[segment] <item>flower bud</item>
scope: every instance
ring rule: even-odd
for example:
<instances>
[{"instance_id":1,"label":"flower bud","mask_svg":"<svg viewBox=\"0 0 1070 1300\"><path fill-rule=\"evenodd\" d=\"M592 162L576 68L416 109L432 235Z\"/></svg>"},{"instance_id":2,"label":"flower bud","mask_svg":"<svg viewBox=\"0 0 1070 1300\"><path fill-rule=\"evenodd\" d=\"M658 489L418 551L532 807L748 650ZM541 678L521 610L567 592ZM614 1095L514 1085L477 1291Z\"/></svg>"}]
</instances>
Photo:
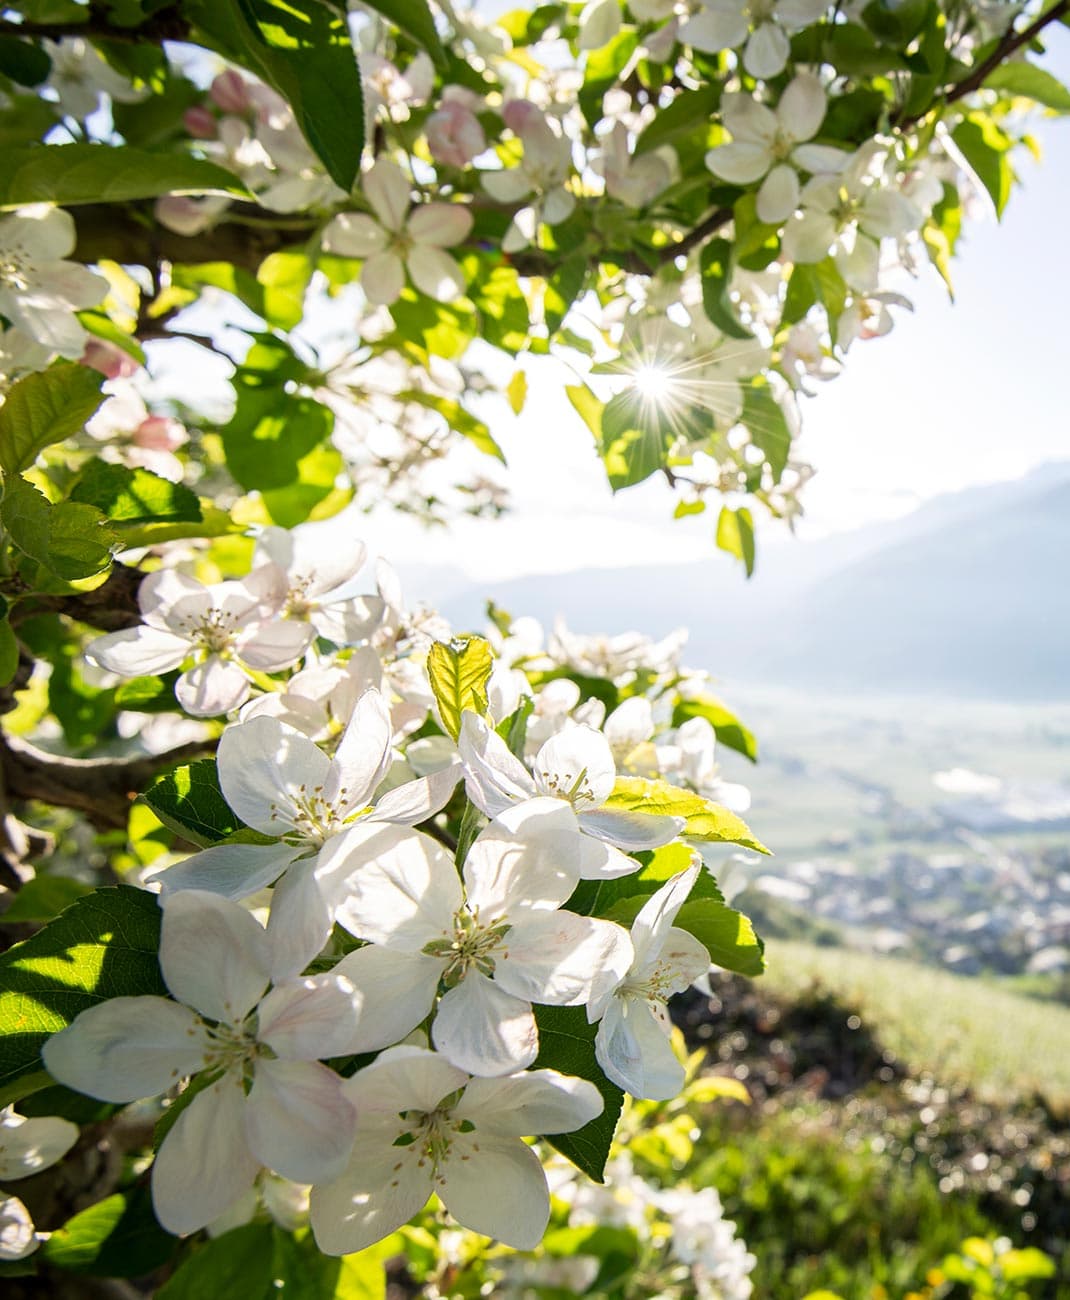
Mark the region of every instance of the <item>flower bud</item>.
<instances>
[{"instance_id":1,"label":"flower bud","mask_svg":"<svg viewBox=\"0 0 1070 1300\"><path fill-rule=\"evenodd\" d=\"M113 343L97 338L90 338L87 342L80 363L99 372L109 380L131 377L139 368L137 360Z\"/></svg>"},{"instance_id":2,"label":"flower bud","mask_svg":"<svg viewBox=\"0 0 1070 1300\"><path fill-rule=\"evenodd\" d=\"M216 138L217 132L217 122L215 117L205 106L193 106L185 110L182 119L187 132L194 138L207 140Z\"/></svg>"},{"instance_id":3,"label":"flower bud","mask_svg":"<svg viewBox=\"0 0 1070 1300\"><path fill-rule=\"evenodd\" d=\"M505 124L517 134L521 134L535 122L542 120L544 115L540 109L530 101L525 99L515 99L505 105L502 114Z\"/></svg>"},{"instance_id":4,"label":"flower bud","mask_svg":"<svg viewBox=\"0 0 1070 1300\"><path fill-rule=\"evenodd\" d=\"M163 451L172 451L186 442L189 438L182 425L176 420L162 416L149 416L141 422L133 432L131 438L135 445L147 449Z\"/></svg>"},{"instance_id":5,"label":"flower bud","mask_svg":"<svg viewBox=\"0 0 1070 1300\"><path fill-rule=\"evenodd\" d=\"M446 101L429 118L426 125L426 133L430 152L437 162L460 168L472 162L474 158L486 149L486 141L484 131L478 119L467 107L455 101Z\"/></svg>"},{"instance_id":6,"label":"flower bud","mask_svg":"<svg viewBox=\"0 0 1070 1300\"><path fill-rule=\"evenodd\" d=\"M247 83L240 73L231 69L218 74L211 84L209 93L215 104L224 112L240 114L248 113L251 106Z\"/></svg>"}]
</instances>

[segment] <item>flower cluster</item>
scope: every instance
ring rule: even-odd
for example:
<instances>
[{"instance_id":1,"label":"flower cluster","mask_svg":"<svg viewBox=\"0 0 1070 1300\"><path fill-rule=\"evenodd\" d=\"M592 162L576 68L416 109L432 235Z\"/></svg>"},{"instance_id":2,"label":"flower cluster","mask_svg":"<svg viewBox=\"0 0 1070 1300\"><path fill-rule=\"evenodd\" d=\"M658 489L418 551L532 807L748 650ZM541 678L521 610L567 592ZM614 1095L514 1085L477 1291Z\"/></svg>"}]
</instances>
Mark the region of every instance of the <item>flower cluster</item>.
<instances>
[{"instance_id":1,"label":"flower cluster","mask_svg":"<svg viewBox=\"0 0 1070 1300\"><path fill-rule=\"evenodd\" d=\"M177 701L193 717L228 715L214 761L221 796L245 829L153 870L147 882L161 891L161 971L170 996L117 997L83 1012L44 1046L52 1077L92 1096L119 1103L180 1091L152 1173L156 1215L176 1234L233 1219L259 1186L311 1185L311 1222L322 1250L346 1254L378 1240L418 1212L433 1191L461 1223L524 1249L540 1240L550 1208L540 1163L519 1138L567 1133L597 1120L605 1101L593 1079L647 1099L676 1096L686 1076L670 1040L667 1000L707 973L711 956L699 937L678 925L690 895L724 906L691 840L753 843L744 824L703 795L714 775L712 723L698 715L673 726L680 701L702 702L702 678L679 669L682 638L593 640L558 627L548 643L538 625L496 613L492 639L451 640L448 625L432 611L406 608L394 574L381 563L373 593L358 588L367 557L345 512L331 520L258 534L251 574L207 587L169 566L142 579L143 624L93 641L86 654L98 667L137 677L178 670ZM539 1031L544 1009L574 1009L591 1036L588 1078L561 1073ZM561 671L596 673L621 701L608 712ZM695 816L724 819L714 835Z\"/></svg>"}]
</instances>

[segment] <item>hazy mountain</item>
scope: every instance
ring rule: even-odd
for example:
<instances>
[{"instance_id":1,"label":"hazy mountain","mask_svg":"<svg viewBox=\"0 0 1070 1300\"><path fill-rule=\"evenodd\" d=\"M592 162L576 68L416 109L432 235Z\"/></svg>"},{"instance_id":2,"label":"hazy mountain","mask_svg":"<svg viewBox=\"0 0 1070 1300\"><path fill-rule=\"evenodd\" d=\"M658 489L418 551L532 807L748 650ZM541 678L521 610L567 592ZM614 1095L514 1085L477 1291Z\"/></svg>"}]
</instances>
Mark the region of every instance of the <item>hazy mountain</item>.
<instances>
[{"instance_id":1,"label":"hazy mountain","mask_svg":"<svg viewBox=\"0 0 1070 1300\"><path fill-rule=\"evenodd\" d=\"M938 497L905 518L813 542L778 542L759 549L758 571L750 583L722 556L684 565L582 570L562 575L528 576L475 589L458 590L456 577L441 573L423 589L439 591L439 603L458 626L478 626L487 595L514 614L533 614L549 624L559 614L577 631L611 631L639 628L657 636L683 623L692 631L687 661L737 681L844 689L1044 698L1070 698L1070 462L1044 466L1022 479Z\"/></svg>"}]
</instances>

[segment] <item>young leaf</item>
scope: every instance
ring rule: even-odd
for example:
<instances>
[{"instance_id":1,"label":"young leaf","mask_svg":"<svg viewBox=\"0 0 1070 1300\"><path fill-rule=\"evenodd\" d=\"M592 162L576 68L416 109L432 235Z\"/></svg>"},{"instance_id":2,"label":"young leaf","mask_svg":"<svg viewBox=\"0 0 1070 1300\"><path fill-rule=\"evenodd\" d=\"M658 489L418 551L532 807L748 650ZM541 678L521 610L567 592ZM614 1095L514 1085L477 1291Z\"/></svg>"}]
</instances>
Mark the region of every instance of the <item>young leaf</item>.
<instances>
[{"instance_id":1,"label":"young leaf","mask_svg":"<svg viewBox=\"0 0 1070 1300\"><path fill-rule=\"evenodd\" d=\"M202 522L202 512L196 494L183 485L174 483L143 468L131 468L94 458L86 464L70 493L70 500L95 506L113 524L123 525L150 522Z\"/></svg>"},{"instance_id":2,"label":"young leaf","mask_svg":"<svg viewBox=\"0 0 1070 1300\"><path fill-rule=\"evenodd\" d=\"M16 473L28 469L42 450L79 432L101 404L103 375L76 363L59 363L42 372L29 374L11 387L0 410L0 465L6 473Z\"/></svg>"},{"instance_id":3,"label":"young leaf","mask_svg":"<svg viewBox=\"0 0 1070 1300\"><path fill-rule=\"evenodd\" d=\"M252 197L238 178L217 164L176 152L154 153L128 146L78 143L58 145L40 144L6 150L4 171L0 177L0 208L8 209L39 202L67 205L107 202L114 203L169 194L225 194L248 199Z\"/></svg>"},{"instance_id":4,"label":"young leaf","mask_svg":"<svg viewBox=\"0 0 1070 1300\"><path fill-rule=\"evenodd\" d=\"M749 976L760 975L765 969L763 944L756 934L749 918L718 901L707 899L691 899L679 910L674 925L691 933L707 948L714 963L730 971Z\"/></svg>"},{"instance_id":5,"label":"young leaf","mask_svg":"<svg viewBox=\"0 0 1070 1300\"><path fill-rule=\"evenodd\" d=\"M685 819L685 827L681 834L683 838L713 842L733 843L766 855L770 851L756 839L746 824L732 812L700 795L662 781L635 777L618 777L605 807L652 814L675 816Z\"/></svg>"},{"instance_id":6,"label":"young leaf","mask_svg":"<svg viewBox=\"0 0 1070 1300\"><path fill-rule=\"evenodd\" d=\"M448 734L456 741L459 734L462 714L467 708L483 716L488 708L486 685L493 667L493 657L489 643L479 636L456 638L450 642L434 642L428 656L428 673L443 724Z\"/></svg>"},{"instance_id":7,"label":"young leaf","mask_svg":"<svg viewBox=\"0 0 1070 1300\"><path fill-rule=\"evenodd\" d=\"M0 1105L8 1104L50 1082L40 1063L40 1049L47 1037L66 1027L81 1010L113 997L147 994L166 995L158 963L160 912L155 895L126 885L100 889L80 899L37 934L0 955Z\"/></svg>"},{"instance_id":8,"label":"young leaf","mask_svg":"<svg viewBox=\"0 0 1070 1300\"><path fill-rule=\"evenodd\" d=\"M702 717L711 723L719 742L742 754L753 762L757 762L758 752L756 736L719 700L709 695L702 694L685 699L680 699L674 707L672 725L678 727L691 718Z\"/></svg>"},{"instance_id":9,"label":"young leaf","mask_svg":"<svg viewBox=\"0 0 1070 1300\"><path fill-rule=\"evenodd\" d=\"M181 766L159 778L141 797L160 821L187 840L202 847L217 843L241 828L242 824L227 805L219 785L216 764L211 758Z\"/></svg>"},{"instance_id":10,"label":"young leaf","mask_svg":"<svg viewBox=\"0 0 1070 1300\"><path fill-rule=\"evenodd\" d=\"M719 515L716 534L716 543L719 548L733 555L742 561L748 578L753 574L755 563L755 545L752 515L745 506L735 510L725 505Z\"/></svg>"},{"instance_id":11,"label":"young leaf","mask_svg":"<svg viewBox=\"0 0 1070 1300\"><path fill-rule=\"evenodd\" d=\"M623 1103L623 1092L607 1079L596 1061L594 1046L597 1026L588 1023L584 1008L536 1006L534 1010L539 1032L539 1053L533 1068L547 1068L589 1080L599 1089L605 1102L602 1114L575 1132L548 1136L546 1140L595 1182L603 1183L605 1166Z\"/></svg>"},{"instance_id":12,"label":"young leaf","mask_svg":"<svg viewBox=\"0 0 1070 1300\"><path fill-rule=\"evenodd\" d=\"M70 1272L109 1277L143 1277L165 1264L179 1248L179 1241L161 1227L155 1217L148 1186L139 1185L130 1190L112 1195L75 1215L48 1237L40 1254L50 1265Z\"/></svg>"},{"instance_id":13,"label":"young leaf","mask_svg":"<svg viewBox=\"0 0 1070 1300\"><path fill-rule=\"evenodd\" d=\"M208 1297L240 1297L244 1300L267 1300L278 1293L274 1285L273 1258L273 1229L268 1223L250 1223L226 1232L195 1247L178 1268L156 1293L156 1300L204 1300Z\"/></svg>"}]
</instances>

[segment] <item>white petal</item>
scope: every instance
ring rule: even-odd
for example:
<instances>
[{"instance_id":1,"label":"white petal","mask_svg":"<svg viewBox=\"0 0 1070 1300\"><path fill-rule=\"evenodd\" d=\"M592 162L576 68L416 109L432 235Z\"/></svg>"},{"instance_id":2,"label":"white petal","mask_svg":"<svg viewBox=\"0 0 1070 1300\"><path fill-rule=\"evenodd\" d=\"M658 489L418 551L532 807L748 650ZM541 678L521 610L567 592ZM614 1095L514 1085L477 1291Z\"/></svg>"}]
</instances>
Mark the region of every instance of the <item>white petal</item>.
<instances>
[{"instance_id":1,"label":"white petal","mask_svg":"<svg viewBox=\"0 0 1070 1300\"><path fill-rule=\"evenodd\" d=\"M626 931L614 923L559 910L550 912L529 912L516 922L506 936L506 955L495 959L495 981L501 988L519 998L534 1002L555 1005L582 1005L590 998L595 978L610 978L614 984L624 978L632 961L632 944Z\"/></svg>"},{"instance_id":2,"label":"white petal","mask_svg":"<svg viewBox=\"0 0 1070 1300\"><path fill-rule=\"evenodd\" d=\"M892 189L884 189L868 193L863 203L860 225L866 233L877 239L887 236L901 237L919 228L924 218L922 212L905 196Z\"/></svg>"},{"instance_id":3,"label":"white petal","mask_svg":"<svg viewBox=\"0 0 1070 1300\"><path fill-rule=\"evenodd\" d=\"M773 11L777 22L788 30L798 30L818 20L829 9L828 0L778 0Z\"/></svg>"},{"instance_id":4,"label":"white petal","mask_svg":"<svg viewBox=\"0 0 1070 1300\"><path fill-rule=\"evenodd\" d=\"M343 213L334 217L323 231L323 246L326 251L346 257L366 258L382 251L389 241L389 235L373 218L365 214Z\"/></svg>"},{"instance_id":5,"label":"white petal","mask_svg":"<svg viewBox=\"0 0 1070 1300\"><path fill-rule=\"evenodd\" d=\"M478 971L470 969L467 975L441 999L432 1028L432 1040L436 1048L453 1064L471 1074L491 1076L512 1073L524 1069L534 1061L538 1048L537 1028L529 1003L506 993Z\"/></svg>"},{"instance_id":6,"label":"white petal","mask_svg":"<svg viewBox=\"0 0 1070 1300\"><path fill-rule=\"evenodd\" d=\"M604 1100L593 1083L551 1070L536 1070L502 1078L472 1080L453 1112L456 1117L472 1121L481 1132L489 1131L499 1136L525 1137L574 1131L599 1116L604 1108Z\"/></svg>"},{"instance_id":7,"label":"white petal","mask_svg":"<svg viewBox=\"0 0 1070 1300\"><path fill-rule=\"evenodd\" d=\"M596 1058L608 1078L634 1097L665 1100L677 1095L684 1085L685 1069L673 1053L669 1037L670 1025L663 1006L632 997L615 997L600 1024L595 1039Z\"/></svg>"},{"instance_id":8,"label":"white petal","mask_svg":"<svg viewBox=\"0 0 1070 1300\"><path fill-rule=\"evenodd\" d=\"M468 1083L469 1076L430 1049L403 1044L382 1052L374 1062L347 1080L344 1085L345 1093L358 1112L358 1136L371 1139L376 1133L389 1131L391 1141L403 1129L399 1122L399 1111L413 1110L428 1113L437 1109L442 1101Z\"/></svg>"},{"instance_id":9,"label":"white petal","mask_svg":"<svg viewBox=\"0 0 1070 1300\"><path fill-rule=\"evenodd\" d=\"M432 1008L443 968L442 960L417 953L405 952L370 944L348 955L333 968L333 973L348 980L354 988L358 1019L348 1051L356 1053L373 1052L399 1042L427 1017Z\"/></svg>"},{"instance_id":10,"label":"white petal","mask_svg":"<svg viewBox=\"0 0 1070 1300\"><path fill-rule=\"evenodd\" d=\"M721 50L738 47L746 39L749 28L741 3L735 13L718 12L710 8L704 8L681 26L679 33L680 42L705 53L716 53Z\"/></svg>"},{"instance_id":11,"label":"white petal","mask_svg":"<svg viewBox=\"0 0 1070 1300\"><path fill-rule=\"evenodd\" d=\"M272 989L259 1005L257 1039L268 1045L279 1057L290 1060L315 1060L344 1055L359 1050L351 1046L356 1028L358 1011L354 988L337 966L331 972L283 983Z\"/></svg>"},{"instance_id":12,"label":"white petal","mask_svg":"<svg viewBox=\"0 0 1070 1300\"><path fill-rule=\"evenodd\" d=\"M461 764L454 763L425 777L404 783L390 791L377 802L373 816L376 820L408 825L414 825L423 822L441 810L448 802L463 774Z\"/></svg>"},{"instance_id":13,"label":"white petal","mask_svg":"<svg viewBox=\"0 0 1070 1300\"><path fill-rule=\"evenodd\" d=\"M367 805L376 786L380 783L391 761L392 722L386 702L378 690L368 690L359 699L348 724L340 739L323 785L324 798L330 803L338 803L344 815Z\"/></svg>"},{"instance_id":14,"label":"white petal","mask_svg":"<svg viewBox=\"0 0 1070 1300\"><path fill-rule=\"evenodd\" d=\"M357 937L417 953L430 941L452 933L453 917L462 904L462 888L451 856L431 838L408 828L377 823L359 824L328 842L320 856L317 872L325 894L338 900L336 920Z\"/></svg>"},{"instance_id":15,"label":"white petal","mask_svg":"<svg viewBox=\"0 0 1070 1300\"><path fill-rule=\"evenodd\" d=\"M614 752L628 752L651 737L654 731L654 721L651 702L642 696L633 696L623 702L606 718L603 729L606 738Z\"/></svg>"},{"instance_id":16,"label":"white petal","mask_svg":"<svg viewBox=\"0 0 1070 1300\"><path fill-rule=\"evenodd\" d=\"M711 962L709 952L695 936L680 928L670 927L657 952L647 952L645 963L635 962L632 973L639 983L657 973L660 1000L666 1000L674 994L682 992L709 972Z\"/></svg>"},{"instance_id":17,"label":"white petal","mask_svg":"<svg viewBox=\"0 0 1070 1300\"><path fill-rule=\"evenodd\" d=\"M379 597L364 594L343 600L326 601L310 612L309 620L318 634L339 646L352 646L368 638L382 622L385 606Z\"/></svg>"},{"instance_id":18,"label":"white petal","mask_svg":"<svg viewBox=\"0 0 1070 1300\"><path fill-rule=\"evenodd\" d=\"M787 63L790 53L790 42L786 33L772 22L765 22L754 31L747 43L744 53L744 66L751 75L759 79L767 79L775 76L781 72Z\"/></svg>"},{"instance_id":19,"label":"white petal","mask_svg":"<svg viewBox=\"0 0 1070 1300\"><path fill-rule=\"evenodd\" d=\"M603 734L587 726L569 726L549 739L540 749L534 761L534 777L540 793L569 800L577 810L600 806L611 794L616 778L616 769L609 743Z\"/></svg>"},{"instance_id":20,"label":"white petal","mask_svg":"<svg viewBox=\"0 0 1070 1300\"><path fill-rule=\"evenodd\" d=\"M558 186L548 191L544 196L540 213L542 220L549 225L556 225L566 220L571 216L576 204L575 198L571 192L562 186Z\"/></svg>"},{"instance_id":21,"label":"white petal","mask_svg":"<svg viewBox=\"0 0 1070 1300\"><path fill-rule=\"evenodd\" d=\"M412 247L406 259L407 270L414 285L423 293L439 302L450 302L463 295L466 287L466 280L460 267L450 255L440 249L426 245L417 244Z\"/></svg>"},{"instance_id":22,"label":"white petal","mask_svg":"<svg viewBox=\"0 0 1070 1300\"><path fill-rule=\"evenodd\" d=\"M278 565L287 572L291 583L301 585L307 595L318 596L331 592L354 579L365 563L367 553L364 544L354 534L360 524L351 506L328 519L304 523L292 529L269 527L259 534L254 555L254 565L267 560Z\"/></svg>"},{"instance_id":23,"label":"white petal","mask_svg":"<svg viewBox=\"0 0 1070 1300\"><path fill-rule=\"evenodd\" d=\"M255 669L272 673L292 664L305 653L313 638L313 631L309 625L295 620L276 620L270 623L258 626L255 630L241 638L237 647L238 654L244 663Z\"/></svg>"},{"instance_id":24,"label":"white petal","mask_svg":"<svg viewBox=\"0 0 1070 1300\"><path fill-rule=\"evenodd\" d=\"M260 999L268 985L270 968L267 940L263 927L240 904L208 892L189 890L171 894L161 900L164 915L161 929L160 964L165 982L175 998L212 1019L238 1025Z\"/></svg>"},{"instance_id":25,"label":"white petal","mask_svg":"<svg viewBox=\"0 0 1070 1300\"><path fill-rule=\"evenodd\" d=\"M294 863L281 878L273 892L267 930L270 952L271 979L275 982L290 979L300 974L323 949L329 939L333 924L332 911L316 876L317 858L306 858Z\"/></svg>"},{"instance_id":26,"label":"white petal","mask_svg":"<svg viewBox=\"0 0 1070 1300\"><path fill-rule=\"evenodd\" d=\"M205 890L233 900L239 900L258 892L275 881L300 851L296 848L281 842L273 845L226 843L211 847L149 877L147 882L159 884L164 895L182 890Z\"/></svg>"},{"instance_id":27,"label":"white petal","mask_svg":"<svg viewBox=\"0 0 1070 1300\"><path fill-rule=\"evenodd\" d=\"M473 1231L485 1234L517 1249L530 1250L539 1245L549 1220L549 1194L541 1163L533 1150L516 1138L480 1138L474 1133L454 1137L442 1167L443 1183L437 1189L446 1208L459 1223Z\"/></svg>"},{"instance_id":28,"label":"white petal","mask_svg":"<svg viewBox=\"0 0 1070 1300\"><path fill-rule=\"evenodd\" d=\"M776 115L786 135L795 142L807 141L817 134L825 115L827 107L826 94L818 78L808 73L799 73L792 80L782 94L777 106Z\"/></svg>"},{"instance_id":29,"label":"white petal","mask_svg":"<svg viewBox=\"0 0 1070 1300\"><path fill-rule=\"evenodd\" d=\"M86 658L91 663L122 676L153 675L170 671L178 667L192 651L188 640L146 625L101 636L86 648Z\"/></svg>"},{"instance_id":30,"label":"white petal","mask_svg":"<svg viewBox=\"0 0 1070 1300\"><path fill-rule=\"evenodd\" d=\"M31 1215L21 1200L15 1197L4 1197L0 1202L0 1262L14 1261L24 1259L36 1249L39 1243Z\"/></svg>"},{"instance_id":31,"label":"white petal","mask_svg":"<svg viewBox=\"0 0 1070 1300\"><path fill-rule=\"evenodd\" d=\"M253 1086L243 1109L249 1147L261 1164L297 1182L309 1184L336 1178L347 1165L355 1132L356 1112L342 1092L340 1077L333 1070L312 1060L263 1060L256 1063Z\"/></svg>"},{"instance_id":32,"label":"white petal","mask_svg":"<svg viewBox=\"0 0 1070 1300\"><path fill-rule=\"evenodd\" d=\"M310 1221L317 1245L327 1255L346 1255L362 1250L387 1236L414 1217L425 1205L432 1191L432 1171L427 1161L421 1166L412 1148L394 1147L392 1132L388 1139L370 1140L359 1136L348 1168L334 1182L313 1186L310 1199Z\"/></svg>"},{"instance_id":33,"label":"white petal","mask_svg":"<svg viewBox=\"0 0 1070 1300\"><path fill-rule=\"evenodd\" d=\"M834 218L826 214L805 210L788 224L785 230L782 243L784 254L793 262L801 264L812 264L824 260L837 236L837 224Z\"/></svg>"},{"instance_id":34,"label":"white petal","mask_svg":"<svg viewBox=\"0 0 1070 1300\"><path fill-rule=\"evenodd\" d=\"M776 141L780 125L777 114L750 94L739 92L730 92L722 98L722 121L736 142L763 146L772 161L771 150Z\"/></svg>"},{"instance_id":35,"label":"white petal","mask_svg":"<svg viewBox=\"0 0 1070 1300\"><path fill-rule=\"evenodd\" d=\"M585 833L630 851L648 851L669 843L683 832L686 824L683 819L665 815L644 813L612 808L601 808L579 814L579 824Z\"/></svg>"},{"instance_id":36,"label":"white petal","mask_svg":"<svg viewBox=\"0 0 1070 1300\"><path fill-rule=\"evenodd\" d=\"M468 852L463 871L469 907L478 911L484 920L497 920L529 910L555 908L570 896L579 880L579 868L588 859L583 850L584 840L571 807L559 799L533 798L502 813L479 834Z\"/></svg>"},{"instance_id":37,"label":"white petal","mask_svg":"<svg viewBox=\"0 0 1070 1300\"><path fill-rule=\"evenodd\" d=\"M525 172L519 168L482 172L482 182L484 190L498 203L511 204L519 201L531 193L532 185Z\"/></svg>"},{"instance_id":38,"label":"white petal","mask_svg":"<svg viewBox=\"0 0 1070 1300\"><path fill-rule=\"evenodd\" d=\"M207 1032L199 1017L187 1008L158 996L116 997L81 1012L68 1028L48 1039L41 1052L48 1074L64 1085L101 1100L127 1102L158 1095L202 1067L208 1045Z\"/></svg>"},{"instance_id":39,"label":"white petal","mask_svg":"<svg viewBox=\"0 0 1070 1300\"><path fill-rule=\"evenodd\" d=\"M636 966L640 967L659 952L666 939L680 909L687 900L702 868L699 862L670 879L647 900L633 922L631 934Z\"/></svg>"},{"instance_id":40,"label":"white petal","mask_svg":"<svg viewBox=\"0 0 1070 1300\"><path fill-rule=\"evenodd\" d=\"M475 713L467 710L463 713L457 748L465 767L467 792L474 803L489 816L495 816L514 804L530 798L537 793L535 784L524 765L510 752L504 740Z\"/></svg>"},{"instance_id":41,"label":"white petal","mask_svg":"<svg viewBox=\"0 0 1070 1300\"><path fill-rule=\"evenodd\" d=\"M764 145L740 141L734 141L709 150L705 157L706 166L715 175L734 184L750 184L765 175L772 162L772 156Z\"/></svg>"},{"instance_id":42,"label":"white petal","mask_svg":"<svg viewBox=\"0 0 1070 1300\"><path fill-rule=\"evenodd\" d=\"M787 164L779 164L770 171L761 185L757 197L757 215L763 223L779 226L793 214L799 205L800 189L798 176L793 167Z\"/></svg>"},{"instance_id":43,"label":"white petal","mask_svg":"<svg viewBox=\"0 0 1070 1300\"><path fill-rule=\"evenodd\" d=\"M279 836L292 828L301 802L327 782L331 761L311 740L271 717L259 716L227 728L220 740L217 757L220 786L229 806L244 823L265 834Z\"/></svg>"},{"instance_id":44,"label":"white petal","mask_svg":"<svg viewBox=\"0 0 1070 1300\"><path fill-rule=\"evenodd\" d=\"M408 221L408 232L416 243L442 248L454 246L464 241L471 231L473 224L473 215L468 207L457 203L432 203L416 208Z\"/></svg>"},{"instance_id":45,"label":"white petal","mask_svg":"<svg viewBox=\"0 0 1070 1300\"><path fill-rule=\"evenodd\" d=\"M66 1154L79 1138L78 1126L57 1116L23 1118L8 1110L0 1112L0 1181L12 1181L30 1176L55 1164Z\"/></svg>"},{"instance_id":46,"label":"white petal","mask_svg":"<svg viewBox=\"0 0 1070 1300\"><path fill-rule=\"evenodd\" d=\"M838 270L851 288L863 294L871 292L877 288L879 277L879 244L857 230L845 233L833 255Z\"/></svg>"},{"instance_id":47,"label":"white petal","mask_svg":"<svg viewBox=\"0 0 1070 1300\"><path fill-rule=\"evenodd\" d=\"M360 283L369 301L377 305L389 305L397 301L404 287L405 271L401 258L395 252L385 252L374 255L365 262L361 272Z\"/></svg>"},{"instance_id":48,"label":"white petal","mask_svg":"<svg viewBox=\"0 0 1070 1300\"><path fill-rule=\"evenodd\" d=\"M244 1121L245 1098L239 1078L229 1073L197 1095L180 1116L160 1147L152 1171L152 1201L159 1222L169 1231L176 1234L192 1233L214 1220L250 1190L260 1165L247 1144Z\"/></svg>"},{"instance_id":49,"label":"white petal","mask_svg":"<svg viewBox=\"0 0 1070 1300\"><path fill-rule=\"evenodd\" d=\"M387 158L379 158L363 177L361 186L380 221L387 230L395 232L400 231L405 221L411 198L411 188L409 180L397 164Z\"/></svg>"},{"instance_id":50,"label":"white petal","mask_svg":"<svg viewBox=\"0 0 1070 1300\"><path fill-rule=\"evenodd\" d=\"M235 663L223 661L215 654L202 663L182 674L176 684L175 695L184 710L195 717L216 717L230 712L240 706L248 696L250 690L249 683L243 672Z\"/></svg>"},{"instance_id":51,"label":"white petal","mask_svg":"<svg viewBox=\"0 0 1070 1300\"><path fill-rule=\"evenodd\" d=\"M847 152L837 147L813 144L803 144L792 150L791 159L797 168L815 175L835 174L841 170L850 156Z\"/></svg>"}]
</instances>

